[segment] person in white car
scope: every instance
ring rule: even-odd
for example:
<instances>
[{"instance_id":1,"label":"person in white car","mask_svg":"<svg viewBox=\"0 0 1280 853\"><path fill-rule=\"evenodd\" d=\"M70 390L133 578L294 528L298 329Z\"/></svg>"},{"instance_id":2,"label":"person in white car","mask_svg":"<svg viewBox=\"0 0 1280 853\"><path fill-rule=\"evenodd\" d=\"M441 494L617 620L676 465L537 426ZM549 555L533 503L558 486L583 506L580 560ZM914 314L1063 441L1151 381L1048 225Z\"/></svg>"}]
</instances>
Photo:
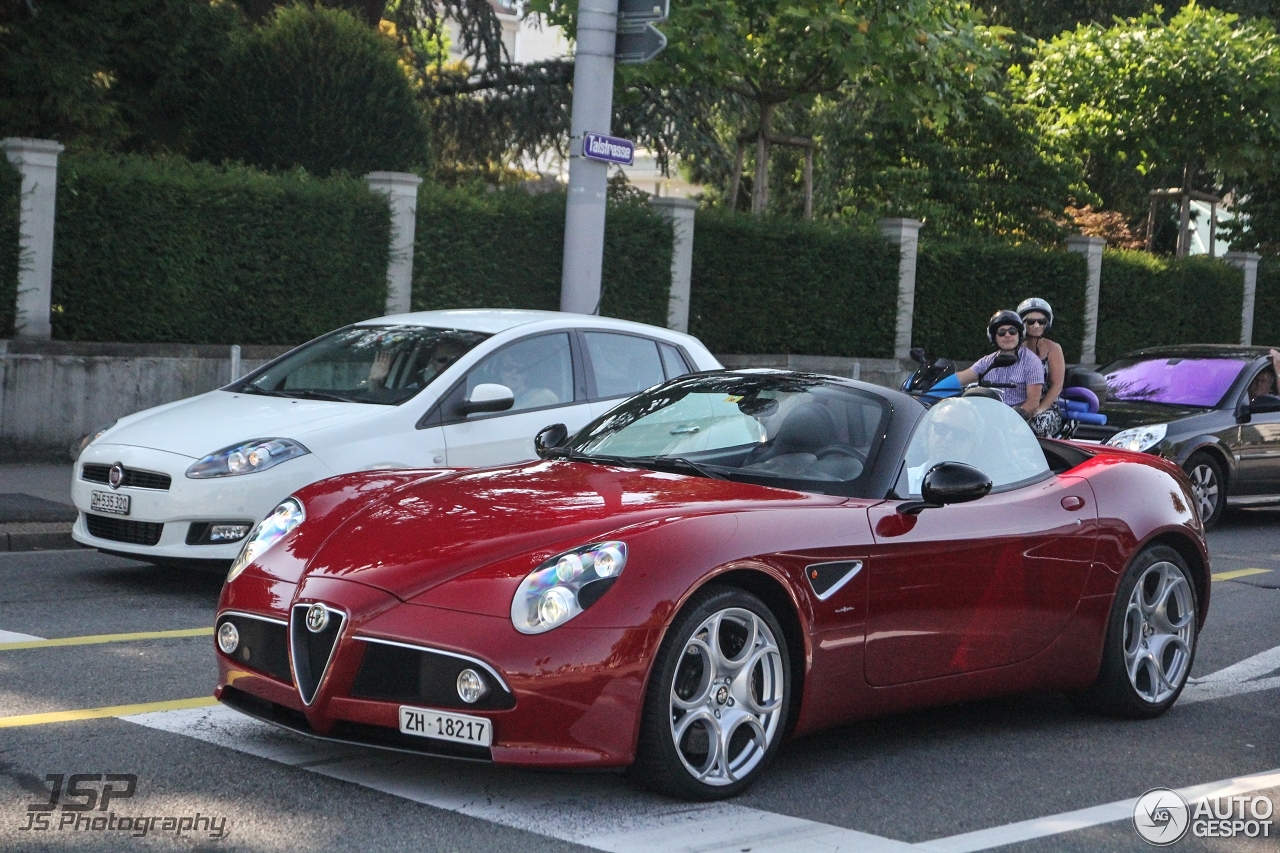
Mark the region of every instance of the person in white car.
<instances>
[{"instance_id":1,"label":"person in white car","mask_svg":"<svg viewBox=\"0 0 1280 853\"><path fill-rule=\"evenodd\" d=\"M533 436L545 426L563 422L571 434L637 390L688 372L722 367L698 340L682 333L626 321L556 312L471 310L424 312L373 319L329 333L286 354L223 389L124 417L93 435L80 452L71 492L80 514L72 533L80 544L155 562L197 560L232 561L251 530L278 502L305 484L348 471L405 467L474 467L535 459Z\"/></svg>"}]
</instances>

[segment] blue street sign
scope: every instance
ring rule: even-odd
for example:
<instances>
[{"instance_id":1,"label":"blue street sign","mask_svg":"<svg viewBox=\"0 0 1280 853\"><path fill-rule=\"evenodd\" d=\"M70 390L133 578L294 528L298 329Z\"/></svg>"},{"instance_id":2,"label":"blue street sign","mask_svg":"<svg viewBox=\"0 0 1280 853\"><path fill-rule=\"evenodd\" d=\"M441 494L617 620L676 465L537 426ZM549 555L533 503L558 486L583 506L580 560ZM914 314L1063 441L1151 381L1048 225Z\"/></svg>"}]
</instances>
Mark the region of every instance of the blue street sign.
<instances>
[{"instance_id":1,"label":"blue street sign","mask_svg":"<svg viewBox=\"0 0 1280 853\"><path fill-rule=\"evenodd\" d=\"M634 143L625 139L617 138L586 131L583 135L583 146L582 153L584 157L614 164L631 166L634 161Z\"/></svg>"}]
</instances>

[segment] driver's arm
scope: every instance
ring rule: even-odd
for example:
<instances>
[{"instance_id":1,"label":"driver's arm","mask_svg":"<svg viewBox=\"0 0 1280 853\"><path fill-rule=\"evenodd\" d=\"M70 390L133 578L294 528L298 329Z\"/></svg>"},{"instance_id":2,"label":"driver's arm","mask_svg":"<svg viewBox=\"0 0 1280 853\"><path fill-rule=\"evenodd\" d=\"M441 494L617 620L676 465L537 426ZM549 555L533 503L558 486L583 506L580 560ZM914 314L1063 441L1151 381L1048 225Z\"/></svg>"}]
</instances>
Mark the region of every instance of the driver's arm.
<instances>
[{"instance_id":1,"label":"driver's arm","mask_svg":"<svg viewBox=\"0 0 1280 853\"><path fill-rule=\"evenodd\" d=\"M978 374L973 368L967 368L960 371L956 375L958 380L962 386L966 386L978 380Z\"/></svg>"}]
</instances>

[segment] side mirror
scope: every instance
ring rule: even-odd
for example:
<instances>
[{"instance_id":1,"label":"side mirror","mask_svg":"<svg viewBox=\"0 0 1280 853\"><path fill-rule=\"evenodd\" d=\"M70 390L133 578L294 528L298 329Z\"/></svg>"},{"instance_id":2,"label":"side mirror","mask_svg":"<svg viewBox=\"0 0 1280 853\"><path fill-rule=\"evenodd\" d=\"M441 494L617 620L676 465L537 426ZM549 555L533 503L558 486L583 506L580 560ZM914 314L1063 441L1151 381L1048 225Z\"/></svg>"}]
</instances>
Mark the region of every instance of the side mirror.
<instances>
[{"instance_id":1,"label":"side mirror","mask_svg":"<svg viewBox=\"0 0 1280 853\"><path fill-rule=\"evenodd\" d=\"M996 355L991 366L992 368L1005 367L1009 367L1018 364L1018 356L1014 352L1004 351L1003 350Z\"/></svg>"},{"instance_id":2,"label":"side mirror","mask_svg":"<svg viewBox=\"0 0 1280 853\"><path fill-rule=\"evenodd\" d=\"M928 360L927 353L925 349L921 347L914 347L909 350L909 355L910 359L921 365L927 364Z\"/></svg>"},{"instance_id":3,"label":"side mirror","mask_svg":"<svg viewBox=\"0 0 1280 853\"><path fill-rule=\"evenodd\" d=\"M511 408L515 403L513 391L506 386L493 383L483 383L474 387L468 397L458 407L458 412L464 416L476 413L486 412L500 412Z\"/></svg>"},{"instance_id":4,"label":"side mirror","mask_svg":"<svg viewBox=\"0 0 1280 853\"><path fill-rule=\"evenodd\" d=\"M1280 412L1280 397L1268 394L1259 396L1247 404L1247 411L1251 414L1267 414Z\"/></svg>"},{"instance_id":5,"label":"side mirror","mask_svg":"<svg viewBox=\"0 0 1280 853\"><path fill-rule=\"evenodd\" d=\"M535 450L539 458L546 459L551 450L562 446L568 439L569 435L566 425L562 423L557 423L546 427L537 433L534 439Z\"/></svg>"},{"instance_id":6,"label":"side mirror","mask_svg":"<svg viewBox=\"0 0 1280 853\"><path fill-rule=\"evenodd\" d=\"M942 505L974 501L987 495L992 490L992 481L984 472L972 466L956 462L941 462L931 468L925 475L922 486L922 496L925 501Z\"/></svg>"}]
</instances>

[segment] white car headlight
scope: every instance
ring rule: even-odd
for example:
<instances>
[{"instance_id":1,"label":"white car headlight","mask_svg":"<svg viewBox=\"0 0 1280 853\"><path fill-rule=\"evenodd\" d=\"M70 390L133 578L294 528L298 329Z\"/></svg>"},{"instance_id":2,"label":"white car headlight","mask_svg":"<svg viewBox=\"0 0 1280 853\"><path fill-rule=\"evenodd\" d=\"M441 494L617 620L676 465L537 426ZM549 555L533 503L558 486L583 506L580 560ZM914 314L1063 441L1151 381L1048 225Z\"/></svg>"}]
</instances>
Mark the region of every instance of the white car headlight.
<instances>
[{"instance_id":1,"label":"white car headlight","mask_svg":"<svg viewBox=\"0 0 1280 853\"><path fill-rule=\"evenodd\" d=\"M309 450L296 441L282 438L255 439L224 448L208 455L190 466L186 472L187 478L200 479L249 474L265 470L293 458L308 454Z\"/></svg>"},{"instance_id":2,"label":"white car headlight","mask_svg":"<svg viewBox=\"0 0 1280 853\"><path fill-rule=\"evenodd\" d=\"M83 437L79 444L79 450L81 452L99 438L105 432L115 426L118 421L112 421L112 422Z\"/></svg>"},{"instance_id":3,"label":"white car headlight","mask_svg":"<svg viewBox=\"0 0 1280 853\"><path fill-rule=\"evenodd\" d=\"M549 559L524 579L517 590L511 605L511 618L515 628L523 634L538 634L562 625L599 600L620 574L626 562L627 545L618 541L609 541L581 547Z\"/></svg>"},{"instance_id":4,"label":"white car headlight","mask_svg":"<svg viewBox=\"0 0 1280 853\"><path fill-rule=\"evenodd\" d=\"M226 579L227 583L233 580L254 560L305 520L305 509L298 499L291 497L281 503L262 521L258 523L233 564Z\"/></svg>"},{"instance_id":5,"label":"white car headlight","mask_svg":"<svg viewBox=\"0 0 1280 853\"><path fill-rule=\"evenodd\" d=\"M1106 445L1134 451L1145 451L1153 447L1166 437L1167 425L1162 423L1123 430L1107 440Z\"/></svg>"}]
</instances>

